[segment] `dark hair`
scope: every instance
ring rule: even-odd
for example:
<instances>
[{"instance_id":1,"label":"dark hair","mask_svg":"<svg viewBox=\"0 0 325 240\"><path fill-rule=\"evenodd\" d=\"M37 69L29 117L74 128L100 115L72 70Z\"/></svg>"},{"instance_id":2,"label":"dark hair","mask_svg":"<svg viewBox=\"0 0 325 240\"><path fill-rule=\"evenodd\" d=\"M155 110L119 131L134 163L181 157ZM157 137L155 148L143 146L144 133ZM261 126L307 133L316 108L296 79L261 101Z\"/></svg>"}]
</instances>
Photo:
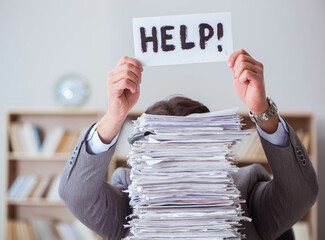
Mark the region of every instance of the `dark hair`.
<instances>
[{"instance_id":1,"label":"dark hair","mask_svg":"<svg viewBox=\"0 0 325 240\"><path fill-rule=\"evenodd\" d=\"M145 113L149 114L160 115L186 116L193 113L203 113L210 112L208 108L206 106L199 102L185 97L178 96L174 97L173 97L168 100L164 100L157 102L148 108Z\"/></svg>"}]
</instances>

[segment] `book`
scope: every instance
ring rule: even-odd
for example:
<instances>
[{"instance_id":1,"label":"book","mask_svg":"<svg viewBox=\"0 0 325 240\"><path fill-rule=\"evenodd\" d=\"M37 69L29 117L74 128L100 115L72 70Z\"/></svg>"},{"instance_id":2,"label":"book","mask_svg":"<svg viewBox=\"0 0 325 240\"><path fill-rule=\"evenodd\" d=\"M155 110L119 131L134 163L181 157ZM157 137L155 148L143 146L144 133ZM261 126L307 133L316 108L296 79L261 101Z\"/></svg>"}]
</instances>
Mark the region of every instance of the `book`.
<instances>
[{"instance_id":1,"label":"book","mask_svg":"<svg viewBox=\"0 0 325 240\"><path fill-rule=\"evenodd\" d=\"M26 146L25 152L31 154L35 154L39 153L41 142L40 135L38 127L34 124L30 122L23 122L22 125L22 131L23 141L25 142L25 146Z\"/></svg>"},{"instance_id":2,"label":"book","mask_svg":"<svg viewBox=\"0 0 325 240\"><path fill-rule=\"evenodd\" d=\"M250 150L251 144L254 139L255 131L250 131L251 134L246 136L241 143L238 143L242 146L238 147L239 149L236 153L239 158L241 159L245 159L247 155L247 154Z\"/></svg>"},{"instance_id":3,"label":"book","mask_svg":"<svg viewBox=\"0 0 325 240\"><path fill-rule=\"evenodd\" d=\"M10 220L10 218L7 222L6 235L6 239L9 240L14 240L13 235L13 228L14 220Z\"/></svg>"},{"instance_id":4,"label":"book","mask_svg":"<svg viewBox=\"0 0 325 240\"><path fill-rule=\"evenodd\" d=\"M8 192L8 199L14 201L17 197L18 193L22 188L24 183L25 175L19 175L14 181L10 188Z\"/></svg>"},{"instance_id":5,"label":"book","mask_svg":"<svg viewBox=\"0 0 325 240\"><path fill-rule=\"evenodd\" d=\"M49 188L49 190L46 196L46 200L51 201L61 201L61 199L59 195L58 191L60 180L60 176L55 176Z\"/></svg>"},{"instance_id":6,"label":"book","mask_svg":"<svg viewBox=\"0 0 325 240\"><path fill-rule=\"evenodd\" d=\"M58 189L60 180L60 176L39 176L34 174L23 175L18 175L10 188L8 192L8 199L12 201L33 200L40 200L41 198L45 198L50 201L61 201L58 193Z\"/></svg>"},{"instance_id":7,"label":"book","mask_svg":"<svg viewBox=\"0 0 325 240\"><path fill-rule=\"evenodd\" d=\"M10 141L11 147L13 152L23 152L22 144L21 141L20 136L18 130L19 132L19 123L15 122L13 122L10 126L9 132L10 136Z\"/></svg>"},{"instance_id":8,"label":"book","mask_svg":"<svg viewBox=\"0 0 325 240\"><path fill-rule=\"evenodd\" d=\"M251 129L251 135L246 136L240 144L239 142L239 144L235 150L236 155L240 158L238 159L243 159L247 162L267 162L266 157L258 134L255 129Z\"/></svg>"},{"instance_id":9,"label":"book","mask_svg":"<svg viewBox=\"0 0 325 240\"><path fill-rule=\"evenodd\" d=\"M251 159L252 161L257 160L256 157L257 157L257 153L259 148L259 144L260 140L259 141L259 136L256 131L255 131L253 135L254 135L252 142L251 142L247 152L246 153L246 159Z\"/></svg>"},{"instance_id":10,"label":"book","mask_svg":"<svg viewBox=\"0 0 325 240\"><path fill-rule=\"evenodd\" d=\"M38 181L38 176L34 174L28 174L30 175L25 175L25 180L24 178L23 186L17 194L17 200L27 200L30 194L33 190Z\"/></svg>"},{"instance_id":11,"label":"book","mask_svg":"<svg viewBox=\"0 0 325 240\"><path fill-rule=\"evenodd\" d=\"M16 229L17 235L17 239L24 239L24 232L23 223L22 221L18 221L17 223L16 221Z\"/></svg>"},{"instance_id":12,"label":"book","mask_svg":"<svg viewBox=\"0 0 325 240\"><path fill-rule=\"evenodd\" d=\"M39 175L37 178L37 181L34 186L32 190L31 189L29 196L28 194L28 198L32 198L34 195L37 189L38 189L41 182L41 178Z\"/></svg>"},{"instance_id":13,"label":"book","mask_svg":"<svg viewBox=\"0 0 325 240\"><path fill-rule=\"evenodd\" d=\"M65 240L82 240L82 238L80 234L75 227L73 223L69 222L59 222L55 224L55 227L57 231L59 236L60 236L60 239Z\"/></svg>"},{"instance_id":14,"label":"book","mask_svg":"<svg viewBox=\"0 0 325 240\"><path fill-rule=\"evenodd\" d=\"M95 236L98 234L96 234L82 223L80 221L76 220L73 223L74 227L80 234L82 240L95 240L99 238Z\"/></svg>"},{"instance_id":15,"label":"book","mask_svg":"<svg viewBox=\"0 0 325 240\"><path fill-rule=\"evenodd\" d=\"M38 200L45 197L45 192L47 188L48 188L51 181L51 177L49 176L41 176L39 180L39 184L38 184L36 189L35 190L31 195L30 197L35 200Z\"/></svg>"},{"instance_id":16,"label":"book","mask_svg":"<svg viewBox=\"0 0 325 240\"><path fill-rule=\"evenodd\" d=\"M64 153L65 146L67 145L68 139L70 133L66 131L62 137L57 147L55 152L58 153Z\"/></svg>"},{"instance_id":17,"label":"book","mask_svg":"<svg viewBox=\"0 0 325 240\"><path fill-rule=\"evenodd\" d=\"M36 240L40 239L42 240L46 239L53 240L96 240L103 239L79 221L75 220L70 222L56 221L51 220L43 218L29 218L26 220L8 219L7 223L6 234L6 240Z\"/></svg>"},{"instance_id":18,"label":"book","mask_svg":"<svg viewBox=\"0 0 325 240\"><path fill-rule=\"evenodd\" d=\"M28 220L32 228L34 237L34 240L45 240L43 239L50 240L57 240L58 238L57 234L56 234L53 226L53 222L50 220L39 218L33 218Z\"/></svg>"},{"instance_id":19,"label":"book","mask_svg":"<svg viewBox=\"0 0 325 240\"><path fill-rule=\"evenodd\" d=\"M58 127L48 131L45 135L45 136L41 149L41 153L44 155L53 155L58 147L59 144L65 132L65 129L62 127Z\"/></svg>"},{"instance_id":20,"label":"book","mask_svg":"<svg viewBox=\"0 0 325 240\"><path fill-rule=\"evenodd\" d=\"M30 227L30 225L27 221L23 220L13 220L9 219L7 223L6 236L6 240L21 240L19 239L28 240L34 240L34 238L32 230Z\"/></svg>"},{"instance_id":21,"label":"book","mask_svg":"<svg viewBox=\"0 0 325 240\"><path fill-rule=\"evenodd\" d=\"M42 144L41 134L40 129L36 124L33 124L32 127L33 128L34 138L35 144L37 148L37 152L40 152Z\"/></svg>"},{"instance_id":22,"label":"book","mask_svg":"<svg viewBox=\"0 0 325 240\"><path fill-rule=\"evenodd\" d=\"M74 150L75 147L78 142L79 138L79 132L69 132L66 142L66 143L63 149L64 152L69 153Z\"/></svg>"},{"instance_id":23,"label":"book","mask_svg":"<svg viewBox=\"0 0 325 240\"><path fill-rule=\"evenodd\" d=\"M16 125L17 129L18 136L20 144L22 151L22 152L26 153L24 152L28 152L28 148L25 137L23 129L23 125L20 123Z\"/></svg>"}]
</instances>

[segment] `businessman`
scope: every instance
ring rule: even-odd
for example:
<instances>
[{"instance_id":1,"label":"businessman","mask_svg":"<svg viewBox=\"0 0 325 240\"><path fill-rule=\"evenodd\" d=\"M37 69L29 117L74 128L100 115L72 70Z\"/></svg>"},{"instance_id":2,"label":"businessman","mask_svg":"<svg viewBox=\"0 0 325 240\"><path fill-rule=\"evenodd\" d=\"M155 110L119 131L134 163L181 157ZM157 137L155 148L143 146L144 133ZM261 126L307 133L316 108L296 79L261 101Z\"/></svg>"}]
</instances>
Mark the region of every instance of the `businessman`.
<instances>
[{"instance_id":1,"label":"businessman","mask_svg":"<svg viewBox=\"0 0 325 240\"><path fill-rule=\"evenodd\" d=\"M228 65L233 71L233 83L235 91L248 107L252 121L256 123L261 142L273 173L272 180L263 167L257 164L242 168L236 173L232 174L236 185L246 203L242 204L244 215L252 218L252 222L243 222L242 233L246 235L246 239L295 239L291 227L295 223L304 216L317 199L318 186L315 172L306 150L289 124L277 114L277 107L271 99L266 97L263 73L263 65L250 56L246 51L240 50L233 53L229 58ZM68 161L62 174L59 190L59 194L70 210L78 219L105 239L120 239L130 233L122 226L127 222L125 218L132 212L127 194L122 192L130 185L129 170L122 168L117 169L113 175L111 184L104 181L108 166L114 151L119 132L128 113L136 103L140 94L141 76L143 69L140 63L135 59L125 56L107 76L108 110L99 122L90 127L85 136L80 140ZM203 104L184 97L176 97L165 101L161 101L148 108L147 113L169 115L179 115L183 116L193 113L201 113L210 111Z\"/></svg>"}]
</instances>

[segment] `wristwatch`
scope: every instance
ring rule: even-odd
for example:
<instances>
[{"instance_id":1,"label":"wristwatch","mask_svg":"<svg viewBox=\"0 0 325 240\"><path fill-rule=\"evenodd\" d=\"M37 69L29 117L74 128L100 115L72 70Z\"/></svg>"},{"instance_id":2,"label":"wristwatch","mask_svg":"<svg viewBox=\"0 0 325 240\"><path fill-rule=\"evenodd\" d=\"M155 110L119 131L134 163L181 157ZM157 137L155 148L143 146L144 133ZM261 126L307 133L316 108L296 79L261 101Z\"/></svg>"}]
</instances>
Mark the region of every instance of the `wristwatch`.
<instances>
[{"instance_id":1,"label":"wristwatch","mask_svg":"<svg viewBox=\"0 0 325 240\"><path fill-rule=\"evenodd\" d=\"M270 97L267 97L267 100L269 104L269 108L263 113L259 115L253 115L251 111L249 111L249 116L251 120L255 123L259 122L263 122L267 120L276 113L277 113L278 109L277 105L274 102Z\"/></svg>"}]
</instances>

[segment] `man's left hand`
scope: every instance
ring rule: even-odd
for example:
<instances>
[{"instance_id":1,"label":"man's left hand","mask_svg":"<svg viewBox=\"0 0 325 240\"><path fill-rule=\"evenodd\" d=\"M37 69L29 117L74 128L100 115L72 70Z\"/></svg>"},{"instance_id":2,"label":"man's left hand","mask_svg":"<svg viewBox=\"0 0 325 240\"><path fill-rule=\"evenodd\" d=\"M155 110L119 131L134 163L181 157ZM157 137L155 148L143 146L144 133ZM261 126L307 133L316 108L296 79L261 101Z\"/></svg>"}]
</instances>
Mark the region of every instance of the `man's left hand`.
<instances>
[{"instance_id":1,"label":"man's left hand","mask_svg":"<svg viewBox=\"0 0 325 240\"><path fill-rule=\"evenodd\" d=\"M245 50L241 49L233 53L229 58L228 63L228 67L232 68L233 74L233 82L234 88L237 94L248 107L252 113L252 114L257 115L264 113L269 108L269 104L266 98L265 86L263 72L263 64L257 61L248 54ZM273 133L277 130L279 119L277 114L275 114L267 120L263 122L257 123L265 132L269 133Z\"/></svg>"},{"instance_id":2,"label":"man's left hand","mask_svg":"<svg viewBox=\"0 0 325 240\"><path fill-rule=\"evenodd\" d=\"M254 115L260 114L264 112L268 109L269 105L266 99L265 86L264 82L263 69L263 64L257 61L248 54L245 50L241 49L233 53L229 58L228 63L228 67L232 68L233 74L233 83L235 90L237 94L248 107Z\"/></svg>"}]
</instances>

